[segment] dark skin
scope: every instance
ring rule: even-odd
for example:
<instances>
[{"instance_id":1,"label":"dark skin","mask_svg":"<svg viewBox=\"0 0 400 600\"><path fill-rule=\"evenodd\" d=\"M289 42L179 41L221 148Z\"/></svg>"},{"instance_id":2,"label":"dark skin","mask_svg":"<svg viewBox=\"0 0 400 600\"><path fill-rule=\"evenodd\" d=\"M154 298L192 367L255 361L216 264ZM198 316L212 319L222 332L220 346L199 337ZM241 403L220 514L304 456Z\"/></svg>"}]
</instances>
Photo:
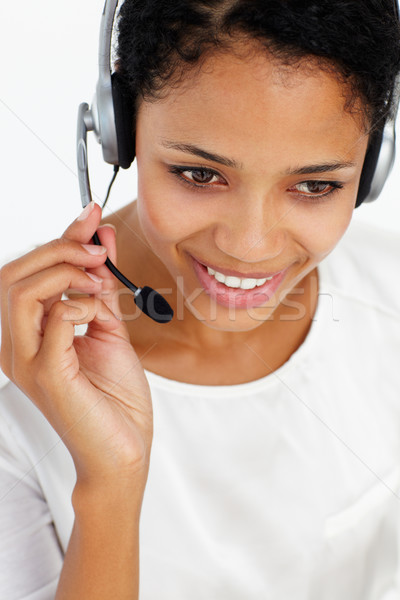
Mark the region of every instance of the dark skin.
<instances>
[{"instance_id":1,"label":"dark skin","mask_svg":"<svg viewBox=\"0 0 400 600\"><path fill-rule=\"evenodd\" d=\"M122 294L120 301L121 312L125 314L134 314L138 317L127 323L130 339L145 369L166 377L189 383L197 383L201 380L204 385L218 385L237 384L258 379L271 373L284 364L303 342L309 330L317 301L318 277L315 270L302 280L298 287L305 291L300 294L289 294L285 305L280 306L274 314L275 319L283 318L280 329L283 334L279 337L272 353L262 336L253 337L248 342L239 335L237 340L233 340L228 352L220 348L211 349L207 356L192 344L181 339L176 334L171 324L159 325L144 315L135 311L133 301L128 291L121 285ZM137 285L147 285L147 278L143 279L143 283L138 279L136 265L145 260L145 243L138 242L134 252L136 259L134 265L123 249L132 243L132 232L125 224L126 214L130 212L130 206L126 206L111 216L103 220L102 224L112 224L116 229L117 255L126 261L118 261L118 267L124 275ZM289 303L301 303L304 307L304 318L298 319L299 311L298 304L290 307ZM159 269L161 277L168 278L168 274L160 260ZM113 236L105 228L102 235ZM271 320L268 325L272 328L275 321Z\"/></svg>"},{"instance_id":2,"label":"dark skin","mask_svg":"<svg viewBox=\"0 0 400 600\"><path fill-rule=\"evenodd\" d=\"M117 253L119 269L137 285L148 285L159 290L169 290L166 295L175 312L175 319L169 325L158 325L143 315L126 321L131 340L146 369L175 380L209 385L238 384L268 375L286 362L306 338L317 305L318 289L317 264L332 251L350 223L368 139L363 125L344 108L344 91L334 77L317 69L281 74L277 65L263 57L253 61L225 55L210 60L204 75L169 93L166 100L142 104L138 112L136 149L139 177L139 200L128 205L106 220L117 228ZM185 260L188 252L222 266L244 273L253 271L272 272L288 266L288 273L270 306L236 310L234 319L229 319L227 308L216 305L204 292L196 294L200 284ZM200 191L189 191L166 170L170 164L208 167L218 172ZM164 147L164 139L194 144L235 161L240 167L225 167L216 162ZM312 171L293 176L286 174L298 166L340 163L338 168L322 174ZM340 180L342 187L335 195L319 198L311 184L327 180L327 190L331 181ZM120 299L122 314L135 314L131 299L124 292ZM181 178L193 180L193 172L187 171ZM185 289L176 285L183 278ZM189 306L186 298L196 295Z\"/></svg>"},{"instance_id":3,"label":"dark skin","mask_svg":"<svg viewBox=\"0 0 400 600\"><path fill-rule=\"evenodd\" d=\"M319 263L335 248L351 220L368 139L362 123L345 109L345 91L333 76L316 68L287 72L263 55L250 60L226 54L209 58L201 75L169 93L165 100L141 104L137 118L136 151L139 178L138 199L111 217L118 236L109 226L98 229L102 248L88 245L100 223L100 208L93 204L65 230L63 236L2 267L0 280L2 325L1 367L7 376L31 399L62 438L74 462L77 478L73 496L75 521L56 596L58 600L138 599L140 510L149 470L153 430L151 392L142 367L178 381L213 385L242 383L267 375L286 362L307 336L317 300L316 270ZM192 256L219 272L242 279L264 279L266 274L284 273L267 302L231 312L218 298L204 292L193 266ZM166 294L176 314L170 325L158 325L142 315L132 321L133 300L120 294L120 285L104 265L106 254L136 285L148 285ZM79 300L62 300L63 292L74 289L82 295ZM203 156L193 155L193 144L215 154L212 159ZM75 325L89 325L84 336L75 336ZM180 165L179 175L170 167Z\"/></svg>"}]
</instances>

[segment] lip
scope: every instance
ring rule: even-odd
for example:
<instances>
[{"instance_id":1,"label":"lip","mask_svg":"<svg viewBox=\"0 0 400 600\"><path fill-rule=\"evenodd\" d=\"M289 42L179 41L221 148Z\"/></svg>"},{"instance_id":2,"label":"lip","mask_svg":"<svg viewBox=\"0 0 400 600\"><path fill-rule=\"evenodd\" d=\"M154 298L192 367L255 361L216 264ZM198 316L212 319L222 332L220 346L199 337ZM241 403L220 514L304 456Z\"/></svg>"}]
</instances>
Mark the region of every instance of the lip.
<instances>
[{"instance_id":1,"label":"lip","mask_svg":"<svg viewBox=\"0 0 400 600\"><path fill-rule=\"evenodd\" d=\"M273 277L262 286L256 287L251 290L244 290L240 288L230 288L219 282L212 276L208 274L207 267L192 256L191 257L193 268L199 282L207 295L220 305L229 308L250 309L265 305L275 293L286 275L288 268L275 274L268 275L256 273L253 278L258 278ZM225 270L224 274L235 276L240 276L239 272ZM250 274L245 276L250 277Z\"/></svg>"},{"instance_id":2,"label":"lip","mask_svg":"<svg viewBox=\"0 0 400 600\"><path fill-rule=\"evenodd\" d=\"M266 278L273 277L287 270L285 269L278 271L266 273L264 272L259 272L241 273L237 271L231 269L227 269L219 267L207 262L207 263L201 261L192 255L191 258L193 259L201 265L205 267L208 267L226 276L231 276L241 278L262 279Z\"/></svg>"}]
</instances>

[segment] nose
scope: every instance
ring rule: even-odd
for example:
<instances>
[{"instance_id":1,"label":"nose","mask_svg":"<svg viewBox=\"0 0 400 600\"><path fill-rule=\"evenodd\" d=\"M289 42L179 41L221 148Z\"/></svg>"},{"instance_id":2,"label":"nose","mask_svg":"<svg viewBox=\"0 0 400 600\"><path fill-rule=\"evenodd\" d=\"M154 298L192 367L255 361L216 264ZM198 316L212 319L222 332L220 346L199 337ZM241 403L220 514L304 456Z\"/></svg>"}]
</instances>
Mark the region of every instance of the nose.
<instances>
[{"instance_id":1,"label":"nose","mask_svg":"<svg viewBox=\"0 0 400 600\"><path fill-rule=\"evenodd\" d=\"M217 247L224 253L241 262L256 263L273 259L283 252L288 242L288 233L285 222L285 217L276 207L274 202L270 202L250 201L233 202L232 209L220 219L214 230L214 241Z\"/></svg>"}]
</instances>

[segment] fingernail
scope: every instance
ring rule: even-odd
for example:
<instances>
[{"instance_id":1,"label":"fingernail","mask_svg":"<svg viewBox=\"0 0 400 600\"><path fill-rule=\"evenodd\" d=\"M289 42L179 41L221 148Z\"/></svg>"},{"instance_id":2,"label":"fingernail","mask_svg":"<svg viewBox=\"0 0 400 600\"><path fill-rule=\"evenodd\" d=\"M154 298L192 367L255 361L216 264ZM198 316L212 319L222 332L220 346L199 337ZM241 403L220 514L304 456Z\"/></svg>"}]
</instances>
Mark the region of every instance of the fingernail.
<instances>
[{"instance_id":1,"label":"fingernail","mask_svg":"<svg viewBox=\"0 0 400 600\"><path fill-rule=\"evenodd\" d=\"M105 224L104 224L98 227L98 229L101 229L107 227L112 228L116 233L116 227L113 225L109 223Z\"/></svg>"},{"instance_id":2,"label":"fingernail","mask_svg":"<svg viewBox=\"0 0 400 600\"><path fill-rule=\"evenodd\" d=\"M81 221L86 219L89 216L93 209L95 204L93 200L83 209L83 211L82 212L77 219L77 221Z\"/></svg>"},{"instance_id":3,"label":"fingernail","mask_svg":"<svg viewBox=\"0 0 400 600\"><path fill-rule=\"evenodd\" d=\"M86 273L91 279L97 283L101 283L103 280L103 279L91 273L86 272Z\"/></svg>"},{"instance_id":4,"label":"fingernail","mask_svg":"<svg viewBox=\"0 0 400 600\"><path fill-rule=\"evenodd\" d=\"M103 254L108 250L103 246L87 244L82 244L82 247L89 253L93 255L101 255Z\"/></svg>"}]
</instances>

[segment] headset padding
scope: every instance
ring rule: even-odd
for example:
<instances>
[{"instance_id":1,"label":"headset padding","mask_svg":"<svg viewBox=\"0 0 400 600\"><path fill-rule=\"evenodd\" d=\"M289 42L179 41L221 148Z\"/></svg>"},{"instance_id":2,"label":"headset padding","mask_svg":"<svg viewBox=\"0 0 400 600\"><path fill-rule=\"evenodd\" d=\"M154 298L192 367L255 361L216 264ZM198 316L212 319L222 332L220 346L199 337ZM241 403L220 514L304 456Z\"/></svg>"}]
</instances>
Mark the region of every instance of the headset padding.
<instances>
[{"instance_id":1,"label":"headset padding","mask_svg":"<svg viewBox=\"0 0 400 600\"><path fill-rule=\"evenodd\" d=\"M125 169L129 168L135 157L135 134L134 111L134 100L123 78L115 71L112 75L112 90L115 122L118 150L118 156L119 166Z\"/></svg>"},{"instance_id":2,"label":"headset padding","mask_svg":"<svg viewBox=\"0 0 400 600\"><path fill-rule=\"evenodd\" d=\"M366 199L370 192L379 157L383 135L383 128L373 134L373 137L367 151L361 175L357 199L355 207L357 207Z\"/></svg>"}]
</instances>

